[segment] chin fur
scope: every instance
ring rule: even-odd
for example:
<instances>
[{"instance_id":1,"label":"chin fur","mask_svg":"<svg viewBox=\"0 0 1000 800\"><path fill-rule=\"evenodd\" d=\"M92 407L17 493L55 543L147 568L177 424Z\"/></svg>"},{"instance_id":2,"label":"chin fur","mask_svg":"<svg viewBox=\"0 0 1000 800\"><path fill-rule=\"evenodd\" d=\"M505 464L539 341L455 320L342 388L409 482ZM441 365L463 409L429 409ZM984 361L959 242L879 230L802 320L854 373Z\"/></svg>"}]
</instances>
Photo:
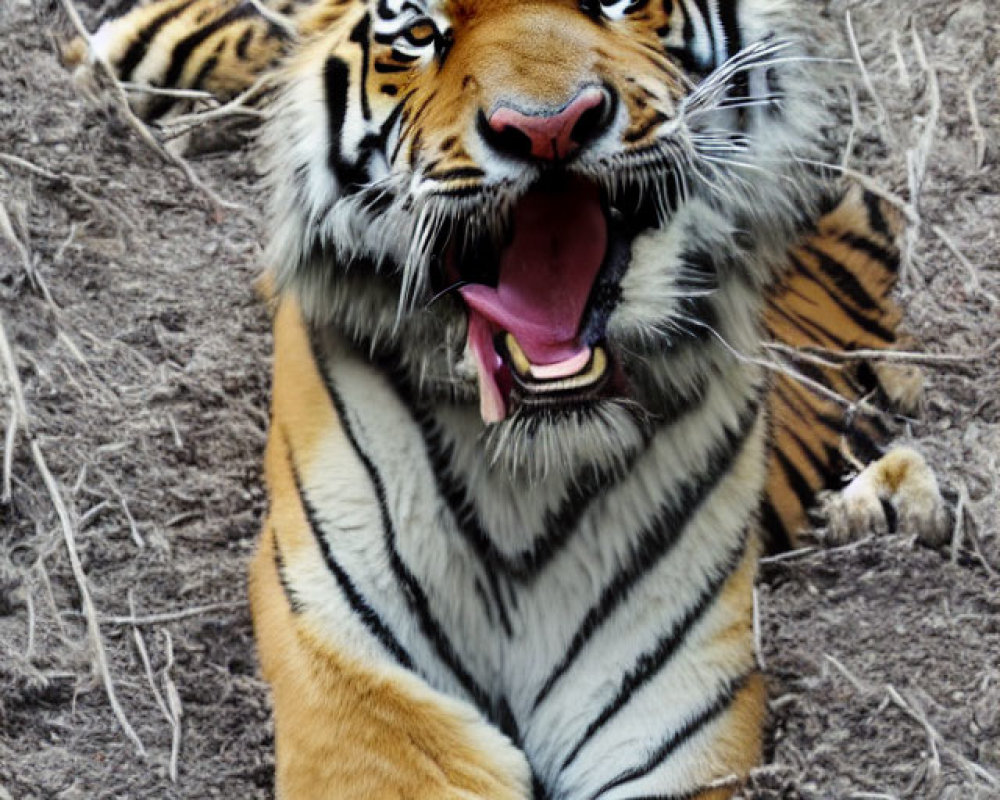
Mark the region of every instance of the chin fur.
<instances>
[{"instance_id":1,"label":"chin fur","mask_svg":"<svg viewBox=\"0 0 1000 800\"><path fill-rule=\"evenodd\" d=\"M519 409L503 422L488 426L482 436L483 451L492 467L506 473L513 483L540 483L553 474L568 474L585 466L602 473L611 473L625 469L634 457L646 444L652 434L654 418L635 402L618 399L608 399L560 409Z\"/></svg>"}]
</instances>

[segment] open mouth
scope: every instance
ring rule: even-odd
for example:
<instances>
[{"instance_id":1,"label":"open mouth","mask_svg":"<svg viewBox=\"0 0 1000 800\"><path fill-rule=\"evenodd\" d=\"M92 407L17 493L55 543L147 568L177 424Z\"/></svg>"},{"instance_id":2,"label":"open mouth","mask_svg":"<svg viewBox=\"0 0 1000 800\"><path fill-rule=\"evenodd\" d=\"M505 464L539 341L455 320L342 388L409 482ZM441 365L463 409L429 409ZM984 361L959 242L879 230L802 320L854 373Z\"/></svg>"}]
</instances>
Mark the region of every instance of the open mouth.
<instances>
[{"instance_id":1,"label":"open mouth","mask_svg":"<svg viewBox=\"0 0 1000 800\"><path fill-rule=\"evenodd\" d=\"M459 278L465 282L460 291L468 310L468 347L476 362L482 418L487 424L502 421L519 407L568 407L628 392L621 371L605 341L606 323L620 296L619 284L628 264L632 236L622 223L623 215L609 203L595 183L559 175L536 185L519 200L513 211L508 241L498 249L491 243L478 242L457 248L452 260Z\"/></svg>"}]
</instances>

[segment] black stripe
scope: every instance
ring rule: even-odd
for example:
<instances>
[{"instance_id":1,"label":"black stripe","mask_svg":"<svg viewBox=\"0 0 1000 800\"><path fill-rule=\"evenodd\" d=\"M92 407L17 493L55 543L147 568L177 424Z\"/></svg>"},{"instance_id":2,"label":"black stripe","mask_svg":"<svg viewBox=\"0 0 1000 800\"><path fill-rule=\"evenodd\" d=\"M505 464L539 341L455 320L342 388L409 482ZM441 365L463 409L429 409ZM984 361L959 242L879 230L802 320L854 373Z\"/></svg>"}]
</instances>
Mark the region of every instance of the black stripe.
<instances>
[{"instance_id":1,"label":"black stripe","mask_svg":"<svg viewBox=\"0 0 1000 800\"><path fill-rule=\"evenodd\" d=\"M647 136L653 129L668 119L665 113L657 110L641 127L625 133L623 139L626 143L631 144L640 140Z\"/></svg>"},{"instance_id":2,"label":"black stripe","mask_svg":"<svg viewBox=\"0 0 1000 800\"><path fill-rule=\"evenodd\" d=\"M720 22L726 39L726 49L721 63L731 58L741 51L743 47L737 12L738 3L727 0L720 0L718 5ZM749 70L740 70L732 78L730 82L731 88L730 97L739 100L749 97Z\"/></svg>"},{"instance_id":3,"label":"black stripe","mask_svg":"<svg viewBox=\"0 0 1000 800\"><path fill-rule=\"evenodd\" d=\"M204 83L218 65L218 55L213 55L203 63L192 83L191 88L195 90L201 89Z\"/></svg>"},{"instance_id":4,"label":"black stripe","mask_svg":"<svg viewBox=\"0 0 1000 800\"><path fill-rule=\"evenodd\" d=\"M363 164L352 163L343 157L341 138L349 100L348 93L350 82L349 67L342 59L330 55L324 65L324 87L329 138L328 167L346 194L355 192L368 181L369 177Z\"/></svg>"},{"instance_id":5,"label":"black stripe","mask_svg":"<svg viewBox=\"0 0 1000 800\"><path fill-rule=\"evenodd\" d=\"M375 72L382 74L389 74L406 72L412 70L411 66L386 63L378 61L376 61L373 66Z\"/></svg>"},{"instance_id":6,"label":"black stripe","mask_svg":"<svg viewBox=\"0 0 1000 800\"><path fill-rule=\"evenodd\" d=\"M546 513L542 530L532 537L532 547L511 555L501 552L482 525L468 488L452 469L453 447L446 443L441 429L428 415L416 413L415 418L419 426L438 492L448 507L460 532L486 566L488 574L499 570L517 579L527 579L537 574L547 566L572 537L592 502L616 484L638 455L634 455L626 467L596 471L589 467L578 474L570 481L566 496L558 508ZM414 408L406 397L407 407Z\"/></svg>"},{"instance_id":7,"label":"black stripe","mask_svg":"<svg viewBox=\"0 0 1000 800\"><path fill-rule=\"evenodd\" d=\"M479 600L485 616L491 627L494 623L492 605L480 580L476 579L474 583L474 589Z\"/></svg>"},{"instance_id":8,"label":"black stripe","mask_svg":"<svg viewBox=\"0 0 1000 800\"><path fill-rule=\"evenodd\" d=\"M421 54L408 54L396 48L392 48L390 55L393 60L401 64L410 65L421 58Z\"/></svg>"},{"instance_id":9,"label":"black stripe","mask_svg":"<svg viewBox=\"0 0 1000 800\"><path fill-rule=\"evenodd\" d=\"M130 46L117 66L119 79L126 82L130 80L135 69L144 58L153 39L162 27L176 17L193 4L194 0L187 0L165 11L151 20L148 25L141 30L137 38Z\"/></svg>"},{"instance_id":10,"label":"black stripe","mask_svg":"<svg viewBox=\"0 0 1000 800\"><path fill-rule=\"evenodd\" d=\"M817 474L820 480L824 481L824 484L835 476L830 474L829 465L823 460L821 456L813 451L802 438L795 429L788 428L785 433L798 445L806 459ZM839 435L841 426L838 425L836 429L832 431L835 435Z\"/></svg>"},{"instance_id":11,"label":"black stripe","mask_svg":"<svg viewBox=\"0 0 1000 800\"><path fill-rule=\"evenodd\" d=\"M288 456L288 463L293 476L295 487L309 526L327 567L334 576L349 605L376 639L389 651L399 664L408 669L414 668L411 657L386 624L357 588L347 573L336 559L324 534L315 509L305 493L286 432L282 431Z\"/></svg>"},{"instance_id":12,"label":"black stripe","mask_svg":"<svg viewBox=\"0 0 1000 800\"><path fill-rule=\"evenodd\" d=\"M870 311L880 311L881 307L852 273L841 262L836 260L814 244L807 244L803 248L816 258L819 267L839 291L845 295L858 307Z\"/></svg>"},{"instance_id":13,"label":"black stripe","mask_svg":"<svg viewBox=\"0 0 1000 800\"><path fill-rule=\"evenodd\" d=\"M477 167L460 167L435 173L431 171L425 175L426 179L442 181L466 179L476 179L484 177L485 173L483 170Z\"/></svg>"},{"instance_id":14,"label":"black stripe","mask_svg":"<svg viewBox=\"0 0 1000 800\"><path fill-rule=\"evenodd\" d=\"M881 306L873 302L868 294L842 266L829 257L807 246L807 250L814 253L820 262L820 268L830 276L837 284L837 288L843 292L854 302L860 304L866 301L874 310L882 311ZM852 305L838 301L834 298L838 305L861 329L889 343L896 341L894 332L884 327L877 321L869 318ZM794 255L790 254L791 259L800 271L808 274L809 270ZM850 295L855 286L860 290L860 296L856 298ZM843 285L836 281L839 275L844 281Z\"/></svg>"},{"instance_id":15,"label":"black stripe","mask_svg":"<svg viewBox=\"0 0 1000 800\"><path fill-rule=\"evenodd\" d=\"M631 797L627 800L698 800L709 787L698 787L700 788L680 794L669 794L647 795Z\"/></svg>"},{"instance_id":16,"label":"black stripe","mask_svg":"<svg viewBox=\"0 0 1000 800\"><path fill-rule=\"evenodd\" d=\"M865 191L864 196L864 200L867 211L869 226L877 233L890 240L893 238L893 233L882 211L881 202L874 193Z\"/></svg>"},{"instance_id":17,"label":"black stripe","mask_svg":"<svg viewBox=\"0 0 1000 800\"><path fill-rule=\"evenodd\" d=\"M235 49L236 54L241 60L245 60L247 56L247 50L253 38L254 32L253 28L249 26L240 37L237 42Z\"/></svg>"},{"instance_id":18,"label":"black stripe","mask_svg":"<svg viewBox=\"0 0 1000 800\"><path fill-rule=\"evenodd\" d=\"M583 735L564 760L562 766L563 771L573 762L595 733L614 717L631 699L633 694L662 671L683 645L689 633L713 604L724 585L743 560L750 533L747 527L743 532L737 546L731 549L721 565L715 565L718 573L709 579L696 600L673 625L668 633L661 637L653 648L640 655L634 666L624 675L616 695L587 727Z\"/></svg>"},{"instance_id":19,"label":"black stripe","mask_svg":"<svg viewBox=\"0 0 1000 800\"><path fill-rule=\"evenodd\" d=\"M839 240L853 249L863 253L886 268L890 272L894 274L898 271L899 255L894 249L890 250L882 246L868 238L854 233L848 232L841 235Z\"/></svg>"},{"instance_id":20,"label":"black stripe","mask_svg":"<svg viewBox=\"0 0 1000 800\"><path fill-rule=\"evenodd\" d=\"M730 0L719 0L719 17L726 39L725 59L730 58L742 50L742 39L738 21L737 10L738 3Z\"/></svg>"},{"instance_id":21,"label":"black stripe","mask_svg":"<svg viewBox=\"0 0 1000 800\"><path fill-rule=\"evenodd\" d=\"M652 435L646 437L642 447L637 448L624 465L601 470L588 466L578 472L568 483L567 494L557 509L546 512L542 531L532 537L532 546L513 555L508 555L500 551L483 526L467 485L453 472L454 447L446 441L442 430L429 412L422 408L402 368L388 358L381 364L403 405L409 410L419 429L438 493L446 504L460 533L484 564L493 584L498 571L517 579L530 579L546 567L572 537L580 521L593 502L621 480L652 440Z\"/></svg>"},{"instance_id":22,"label":"black stripe","mask_svg":"<svg viewBox=\"0 0 1000 800\"><path fill-rule=\"evenodd\" d=\"M176 86L189 58L195 49L214 33L233 23L246 18L257 16L256 10L249 4L240 3L217 19L184 38L176 45L171 55L170 63L164 79L164 85L170 87Z\"/></svg>"},{"instance_id":23,"label":"black stripe","mask_svg":"<svg viewBox=\"0 0 1000 800\"><path fill-rule=\"evenodd\" d=\"M334 407L346 437L368 476L375 494L383 529L384 544L390 567L411 610L415 614L420 630L434 648L439 657L483 713L492 718L493 707L486 692L475 680L462 663L450 641L431 611L426 593L415 576L403 560L396 546L397 533L388 507L385 485L375 464L360 445L343 400L335 386L316 329L310 329L310 344L312 355L321 375L329 398Z\"/></svg>"},{"instance_id":24,"label":"black stripe","mask_svg":"<svg viewBox=\"0 0 1000 800\"><path fill-rule=\"evenodd\" d=\"M652 522L644 529L632 551L632 559L603 590L597 603L591 607L571 639L563 657L544 682L534 701L535 710L545 700L558 681L567 671L594 634L627 598L634 586L658 564L673 548L712 491L727 473L753 430L761 410L761 396L759 394L747 403L735 429L727 429L708 453L708 464L703 472L680 485L674 492L680 500L663 502Z\"/></svg>"},{"instance_id":25,"label":"black stripe","mask_svg":"<svg viewBox=\"0 0 1000 800\"><path fill-rule=\"evenodd\" d=\"M779 447L776 451L776 457L789 484L799 503L804 510L810 508L816 493L783 451Z\"/></svg>"},{"instance_id":26,"label":"black stripe","mask_svg":"<svg viewBox=\"0 0 1000 800\"><path fill-rule=\"evenodd\" d=\"M350 36L350 40L358 44L361 50L361 74L359 90L363 115L366 120L370 120L372 115L368 95L368 78L370 66L370 41L369 37L370 27L370 15L366 12L352 30Z\"/></svg>"},{"instance_id":27,"label":"black stripe","mask_svg":"<svg viewBox=\"0 0 1000 800\"><path fill-rule=\"evenodd\" d=\"M270 528L270 532L272 539L272 544L274 563L279 582L290 608L291 612L295 615L301 614L304 608L301 602L293 592L288 581L286 571L286 566L283 555L280 548L276 531L272 525Z\"/></svg>"},{"instance_id":28,"label":"black stripe","mask_svg":"<svg viewBox=\"0 0 1000 800\"><path fill-rule=\"evenodd\" d=\"M679 747L726 711L732 704L735 698L756 672L754 671L726 682L720 689L714 700L699 713L674 732L655 749L642 764L628 770L602 786L595 794L591 795L590 800L595 800L604 794L622 785L639 779L647 775L667 760Z\"/></svg>"},{"instance_id":29,"label":"black stripe","mask_svg":"<svg viewBox=\"0 0 1000 800\"><path fill-rule=\"evenodd\" d=\"M836 332L830 330L819 323L809 319L797 312L793 314L773 300L769 300L769 309L783 318L794 328L810 341L818 344L827 338L836 344L839 349L846 349L846 342L838 336ZM797 290L792 293L804 299L810 304L815 305L815 301L802 295ZM773 338L780 341L781 337L771 331ZM831 302L836 303L835 299L831 298ZM821 287L826 292L825 288Z\"/></svg>"},{"instance_id":30,"label":"black stripe","mask_svg":"<svg viewBox=\"0 0 1000 800\"><path fill-rule=\"evenodd\" d=\"M785 552L792 549L791 532L787 529L770 499L766 499L761 503L760 518L763 535L769 552Z\"/></svg>"},{"instance_id":31,"label":"black stripe","mask_svg":"<svg viewBox=\"0 0 1000 800\"><path fill-rule=\"evenodd\" d=\"M506 635L511 638L513 632L509 613L507 609L507 604L503 596L499 581L499 577L494 570L487 569L486 573L492 595L500 618L500 622Z\"/></svg>"},{"instance_id":32,"label":"black stripe","mask_svg":"<svg viewBox=\"0 0 1000 800\"><path fill-rule=\"evenodd\" d=\"M452 188L436 189L431 196L445 198L459 198L475 196L483 192L482 186L478 184L462 186ZM416 150L411 150L411 153L415 154ZM416 136L413 141L416 142Z\"/></svg>"}]
</instances>

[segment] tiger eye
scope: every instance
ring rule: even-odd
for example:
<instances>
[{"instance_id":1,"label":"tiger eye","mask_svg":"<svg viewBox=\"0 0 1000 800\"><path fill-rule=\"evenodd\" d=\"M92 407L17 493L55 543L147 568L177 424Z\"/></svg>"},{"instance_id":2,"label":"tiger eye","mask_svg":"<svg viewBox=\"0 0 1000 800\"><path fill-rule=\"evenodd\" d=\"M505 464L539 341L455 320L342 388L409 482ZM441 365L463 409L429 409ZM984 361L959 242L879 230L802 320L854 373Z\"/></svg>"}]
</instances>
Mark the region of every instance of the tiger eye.
<instances>
[{"instance_id":1,"label":"tiger eye","mask_svg":"<svg viewBox=\"0 0 1000 800\"><path fill-rule=\"evenodd\" d=\"M408 29L406 33L409 40L416 42L427 42L433 40L436 34L436 28L429 22L422 22L416 24Z\"/></svg>"}]
</instances>

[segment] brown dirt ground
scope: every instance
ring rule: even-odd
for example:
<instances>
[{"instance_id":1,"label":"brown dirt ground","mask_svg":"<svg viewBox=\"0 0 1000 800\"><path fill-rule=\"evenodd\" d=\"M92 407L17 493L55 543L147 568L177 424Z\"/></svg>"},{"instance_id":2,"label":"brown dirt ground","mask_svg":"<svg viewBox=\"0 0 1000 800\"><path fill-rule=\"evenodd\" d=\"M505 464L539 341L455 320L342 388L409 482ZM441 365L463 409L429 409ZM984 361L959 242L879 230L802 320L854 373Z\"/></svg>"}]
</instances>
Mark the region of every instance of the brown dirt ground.
<instances>
[{"instance_id":1,"label":"brown dirt ground","mask_svg":"<svg viewBox=\"0 0 1000 800\"><path fill-rule=\"evenodd\" d=\"M194 168L220 193L251 208L214 219L201 196L115 118L83 103L56 61L49 31L63 29L51 8L0 1L0 201L28 258L0 235L0 318L13 348L31 420L2 451L12 459L11 501L0 503L0 798L263 798L272 795L270 704L255 665L243 571L264 505L259 468L267 421L269 331L266 312L250 287L260 265L257 175L248 150L198 158ZM772 762L755 775L748 798L1000 798L1000 494L997 487L1000 439L1000 137L1000 6L993 0L815 0L843 37L849 11L878 101L859 84L855 114L844 97L841 138L854 129L850 167L872 176L919 212L900 294L921 349L958 358L929 370L925 414L907 424L906 435L924 451L966 512L960 538L939 553L916 544L904 533L838 550L812 550L763 566L760 590L762 653L772 681ZM146 750L143 757L121 731L96 672L62 530L29 448L33 441L49 466L71 515L79 557L96 607L117 697ZM175 691L181 713L178 781L169 778L171 744L170 699ZM0 376L0 430L10 429L10 380ZM158 695L147 678L136 636L143 640ZM150 614L188 609L186 618L160 620ZM133 603L139 625L123 622Z\"/></svg>"}]
</instances>

